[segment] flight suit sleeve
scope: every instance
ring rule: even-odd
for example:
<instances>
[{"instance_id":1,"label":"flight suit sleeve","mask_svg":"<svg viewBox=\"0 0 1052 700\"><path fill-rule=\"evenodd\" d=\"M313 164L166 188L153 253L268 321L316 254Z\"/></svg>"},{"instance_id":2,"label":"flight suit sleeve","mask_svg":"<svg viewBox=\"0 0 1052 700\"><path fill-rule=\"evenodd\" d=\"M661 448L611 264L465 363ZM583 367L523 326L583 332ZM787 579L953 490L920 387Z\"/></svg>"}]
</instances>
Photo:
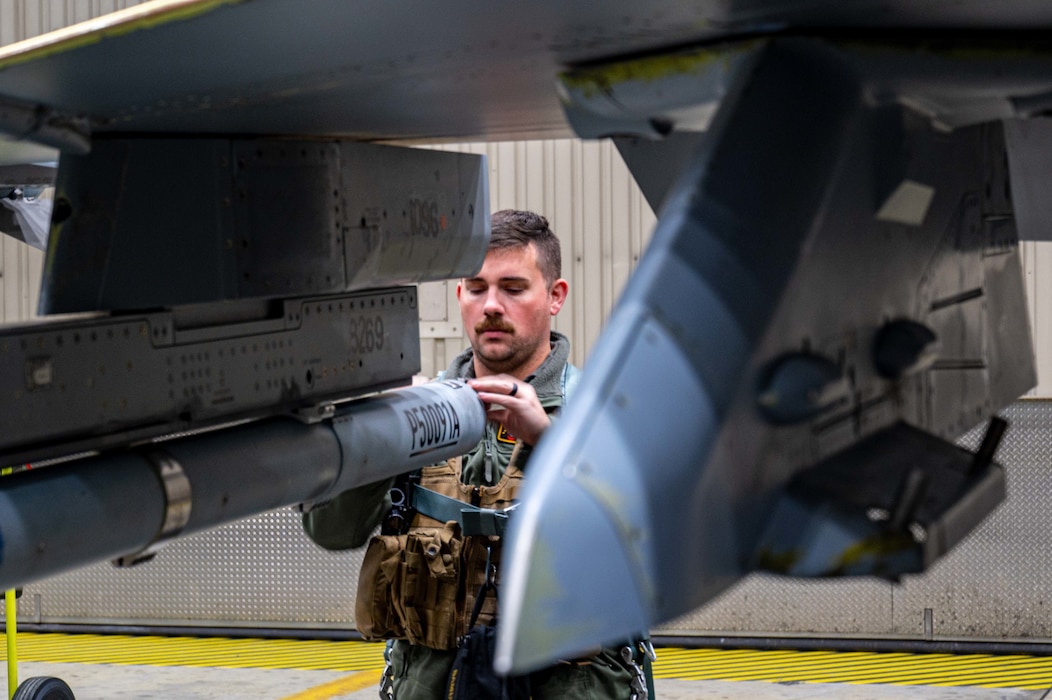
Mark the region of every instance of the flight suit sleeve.
<instances>
[{"instance_id":1,"label":"flight suit sleeve","mask_svg":"<svg viewBox=\"0 0 1052 700\"><path fill-rule=\"evenodd\" d=\"M344 491L330 502L303 515L303 526L306 533L317 545L329 550L343 550L361 547L367 543L371 534L391 507L389 492L394 482L394 477Z\"/></svg>"}]
</instances>

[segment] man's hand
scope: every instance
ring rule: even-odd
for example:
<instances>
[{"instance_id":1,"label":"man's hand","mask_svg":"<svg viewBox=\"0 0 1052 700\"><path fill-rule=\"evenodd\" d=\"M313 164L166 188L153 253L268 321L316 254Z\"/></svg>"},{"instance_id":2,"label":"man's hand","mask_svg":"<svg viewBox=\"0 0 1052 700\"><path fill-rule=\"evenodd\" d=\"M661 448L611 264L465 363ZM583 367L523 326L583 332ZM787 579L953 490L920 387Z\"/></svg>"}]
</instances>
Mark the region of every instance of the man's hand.
<instances>
[{"instance_id":1,"label":"man's hand","mask_svg":"<svg viewBox=\"0 0 1052 700\"><path fill-rule=\"evenodd\" d=\"M486 406L488 419L494 422L503 424L508 433L529 445L535 445L551 422L540 402L534 389L530 384L506 374L502 374L467 380L468 384L475 390Z\"/></svg>"}]
</instances>

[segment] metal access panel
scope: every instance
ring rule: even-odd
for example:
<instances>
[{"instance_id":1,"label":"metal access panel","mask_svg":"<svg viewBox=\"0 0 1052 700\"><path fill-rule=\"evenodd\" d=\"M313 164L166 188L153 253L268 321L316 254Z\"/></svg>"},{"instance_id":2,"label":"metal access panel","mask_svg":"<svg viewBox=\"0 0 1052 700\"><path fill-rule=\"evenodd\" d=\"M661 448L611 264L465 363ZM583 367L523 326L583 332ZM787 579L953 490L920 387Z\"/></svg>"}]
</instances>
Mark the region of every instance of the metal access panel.
<instances>
[{"instance_id":1,"label":"metal access panel","mask_svg":"<svg viewBox=\"0 0 1052 700\"><path fill-rule=\"evenodd\" d=\"M361 143L242 138L97 138L87 155L63 154L59 167L40 313L55 314L88 311L126 311L235 300L329 294L470 275L480 269L489 238L488 197L484 156Z\"/></svg>"},{"instance_id":2,"label":"metal access panel","mask_svg":"<svg viewBox=\"0 0 1052 700\"><path fill-rule=\"evenodd\" d=\"M0 431L0 465L20 464L88 449L96 450L216 422L304 409L323 401L346 398L407 382L420 369L416 288L402 287L339 295L291 300L238 309L252 320L214 324L215 309L186 309L145 314L34 323L0 328L0 392L5 398L4 430Z\"/></svg>"}]
</instances>

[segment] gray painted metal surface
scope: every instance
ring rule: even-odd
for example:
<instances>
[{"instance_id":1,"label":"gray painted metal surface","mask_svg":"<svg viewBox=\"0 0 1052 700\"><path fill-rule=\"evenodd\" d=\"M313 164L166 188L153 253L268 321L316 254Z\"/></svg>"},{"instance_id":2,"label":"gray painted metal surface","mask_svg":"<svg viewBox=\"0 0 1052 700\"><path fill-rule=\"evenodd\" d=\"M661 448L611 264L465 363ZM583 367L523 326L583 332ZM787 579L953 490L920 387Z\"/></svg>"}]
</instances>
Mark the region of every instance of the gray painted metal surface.
<instances>
[{"instance_id":1,"label":"gray painted metal surface","mask_svg":"<svg viewBox=\"0 0 1052 700\"><path fill-rule=\"evenodd\" d=\"M224 421L299 409L405 383L418 368L416 293L411 287L291 300L274 306L280 312L224 325L182 326L180 315L169 311L11 326L0 328L0 386L8 402L0 448L0 463L8 466L93 449L101 449Z\"/></svg>"},{"instance_id":2,"label":"gray painted metal surface","mask_svg":"<svg viewBox=\"0 0 1052 700\"><path fill-rule=\"evenodd\" d=\"M951 4L806 2L775 3L649 0L612 10L601 0L551 1L520 6L472 2L437 5L418 0L392 8L381 2L348 4L335 0L306 3L258 0L250 3L212 2L154 4L132 8L132 18L119 27L105 21L19 48L22 56L0 53L0 95L91 116L94 131L127 131L354 135L361 138L463 138L485 134L491 138L530 134L568 135L552 79L566 67L604 59L790 27L808 27L824 33L835 27L1032 29L1052 23L1052 12L1041 4L1017 0L994 7L978 0ZM87 34L99 41L80 41Z\"/></svg>"},{"instance_id":3,"label":"gray painted metal surface","mask_svg":"<svg viewBox=\"0 0 1052 700\"><path fill-rule=\"evenodd\" d=\"M274 418L154 443L6 476L0 482L0 587L4 590L91 563L125 557L138 558L161 540L196 532L279 507L326 500L345 490L465 453L481 439L485 425L485 410L474 391L461 381L442 381L340 405L324 420L299 421L292 418Z\"/></svg>"},{"instance_id":4,"label":"gray painted metal surface","mask_svg":"<svg viewBox=\"0 0 1052 700\"><path fill-rule=\"evenodd\" d=\"M233 300L328 294L471 275L481 267L489 237L485 162L482 156L368 144L255 139L150 139L97 139L89 155L64 155L59 167L51 240L41 304L42 314L143 309Z\"/></svg>"},{"instance_id":5,"label":"gray painted metal surface","mask_svg":"<svg viewBox=\"0 0 1052 700\"><path fill-rule=\"evenodd\" d=\"M594 354L574 401L540 446L504 560L503 622L497 660L504 669L522 670L633 634L698 606L754 566L784 568L760 556L768 544L758 539L789 478L847 450L898 421L950 440L1035 384L1007 175L1006 154L999 124L948 133L899 105L871 105L864 95L885 80L879 50L862 49L860 55L822 41L789 39L742 43L739 61L703 49L652 80L664 56L589 68L563 78L577 96L567 109L589 113L587 134L633 132L651 102L635 98L635 86L670 101L680 78L731 68L722 80L686 91L676 108L724 94L717 115L665 205L655 236ZM1001 489L963 491L931 472L923 485L957 503L949 520L925 523L909 502L909 472L893 488L908 515L877 523L864 504L811 492L807 505L817 512L853 510L854 526L814 540L807 526L791 532L786 557L849 561L875 554L871 570L891 578L917 569L894 563L894 552L952 532L936 549L945 549L988 512ZM889 374L877 342L889 325L905 319L926 326L941 342L936 357L919 352ZM802 381L776 382L786 360L800 360ZM896 479L890 471L856 469L854 478ZM826 376L803 370L818 363L832 369ZM905 451L908 445L891 431L882 435ZM666 115L667 102L656 103L655 122ZM859 570L835 564L828 571Z\"/></svg>"},{"instance_id":6,"label":"gray painted metal surface","mask_svg":"<svg viewBox=\"0 0 1052 700\"><path fill-rule=\"evenodd\" d=\"M644 50L658 44L714 34L698 30L698 18L724 13L707 3L687 4L663 0L608 13L603 2L551 3L547 6L497 7L482 3L442 6L420 1L399 7L395 19L384 5L350 7L344 2L297 3L268 1L249 3L204 3L175 13L179 21L156 22L157 6L142 8L153 16L139 31L100 32L106 39L74 51L44 52L30 69L26 63L0 60L4 69L0 95L75 108L99 117L93 128L119 131L296 133L353 135L360 138L459 136L521 132L567 134L552 81L560 65L624 50ZM514 25L518 38L493 39ZM500 110L485 109L485 104L498 98L503 104ZM417 77L406 83L397 80L408 71ZM108 87L100 92L95 81L102 79ZM175 66L167 58L175 54L182 58ZM126 55L139 55L140 61L128 62Z\"/></svg>"},{"instance_id":7,"label":"gray painted metal surface","mask_svg":"<svg viewBox=\"0 0 1052 700\"><path fill-rule=\"evenodd\" d=\"M1052 178L1052 172L1042 154L1047 153L1052 146L1052 120L1005 120L1005 136L1009 144L1011 179L1014 201L1019 212L1018 223L1020 240L1052 241L1052 199L1046 196L1044 185Z\"/></svg>"},{"instance_id":8,"label":"gray painted metal surface","mask_svg":"<svg viewBox=\"0 0 1052 700\"><path fill-rule=\"evenodd\" d=\"M1047 502L1049 460L1052 456L1052 402L1029 400L1015 403L1001 413L1011 424L997 456L1008 472L1008 495L1003 505L966 539L924 575L906 576L899 585L874 578L811 580L806 581L753 573L709 604L657 627L658 635L819 636L925 640L1023 640L1052 643L1052 584L1046 574L1051 561L1047 543L1052 537L1052 511ZM354 592L364 549L333 553L317 547L303 534L298 511L282 508L171 542L153 561L127 570L100 563L27 585L17 608L20 623L207 625L224 627L353 630ZM964 436L960 443L974 449L979 444L981 429Z\"/></svg>"}]
</instances>

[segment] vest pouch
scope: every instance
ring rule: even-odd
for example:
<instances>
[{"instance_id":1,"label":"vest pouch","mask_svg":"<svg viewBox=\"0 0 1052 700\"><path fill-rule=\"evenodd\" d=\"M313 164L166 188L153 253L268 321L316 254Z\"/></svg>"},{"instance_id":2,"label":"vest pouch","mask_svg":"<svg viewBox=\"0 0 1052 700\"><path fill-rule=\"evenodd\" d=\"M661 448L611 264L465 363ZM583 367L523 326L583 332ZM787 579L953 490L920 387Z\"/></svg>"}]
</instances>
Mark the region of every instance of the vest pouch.
<instances>
[{"instance_id":1,"label":"vest pouch","mask_svg":"<svg viewBox=\"0 0 1052 700\"><path fill-rule=\"evenodd\" d=\"M357 629L366 640L374 640L405 637L405 631L403 622L404 614L398 609L401 604L400 596L403 558L406 536L385 535L374 537L370 540L360 570L355 605L355 621Z\"/></svg>"},{"instance_id":2,"label":"vest pouch","mask_svg":"<svg viewBox=\"0 0 1052 700\"><path fill-rule=\"evenodd\" d=\"M463 537L458 523L451 521L440 527L415 527L407 535L401 571L402 580L400 605L395 604L404 612L405 637L412 643L440 650L450 650L456 647L457 596L459 585Z\"/></svg>"}]
</instances>

